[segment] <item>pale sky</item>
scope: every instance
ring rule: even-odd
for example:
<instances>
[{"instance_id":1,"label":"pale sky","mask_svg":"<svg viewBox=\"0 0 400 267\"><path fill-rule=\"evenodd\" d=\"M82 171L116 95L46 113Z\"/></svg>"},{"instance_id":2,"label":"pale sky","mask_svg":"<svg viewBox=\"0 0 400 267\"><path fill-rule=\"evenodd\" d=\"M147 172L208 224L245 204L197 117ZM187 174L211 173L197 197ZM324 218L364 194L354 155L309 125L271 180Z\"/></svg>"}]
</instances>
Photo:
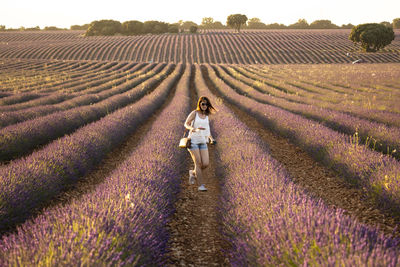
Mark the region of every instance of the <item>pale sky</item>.
<instances>
[{"instance_id":1,"label":"pale sky","mask_svg":"<svg viewBox=\"0 0 400 267\"><path fill-rule=\"evenodd\" d=\"M280 23L287 25L294 23L301 18L306 19L308 23L322 19L327 19L340 26L349 23L356 25L360 23L390 21L400 16L400 0L332 0L328 1L322 0L274 0L270 1L246 0L200 0L196 1L184 0L171 0L159 1L143 0L137 1L117 0L99 1L71 0L67 1L47 0L1 0L0 11L0 25L4 25L8 28L31 27L38 26L42 29L46 26L54 26L62 28L68 28L72 25L80 25L103 19L112 19L122 22L130 20L138 20L143 22L149 20L156 20L171 23L190 20L200 25L203 17L210 17L225 24L227 16L238 13L246 15L249 19L255 17L260 18L265 24Z\"/></svg>"}]
</instances>

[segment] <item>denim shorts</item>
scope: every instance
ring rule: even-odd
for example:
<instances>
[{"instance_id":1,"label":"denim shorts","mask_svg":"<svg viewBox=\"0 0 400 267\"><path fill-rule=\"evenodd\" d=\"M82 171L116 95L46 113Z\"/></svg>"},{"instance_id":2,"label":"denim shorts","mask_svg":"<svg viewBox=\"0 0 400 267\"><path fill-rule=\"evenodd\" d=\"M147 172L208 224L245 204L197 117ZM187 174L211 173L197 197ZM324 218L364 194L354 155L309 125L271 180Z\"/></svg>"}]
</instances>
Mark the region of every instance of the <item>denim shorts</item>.
<instances>
[{"instance_id":1,"label":"denim shorts","mask_svg":"<svg viewBox=\"0 0 400 267\"><path fill-rule=\"evenodd\" d=\"M196 150L194 149L204 150L208 149L207 146L207 144L205 143L193 144L192 142L191 146L192 147L188 149L191 150Z\"/></svg>"}]
</instances>

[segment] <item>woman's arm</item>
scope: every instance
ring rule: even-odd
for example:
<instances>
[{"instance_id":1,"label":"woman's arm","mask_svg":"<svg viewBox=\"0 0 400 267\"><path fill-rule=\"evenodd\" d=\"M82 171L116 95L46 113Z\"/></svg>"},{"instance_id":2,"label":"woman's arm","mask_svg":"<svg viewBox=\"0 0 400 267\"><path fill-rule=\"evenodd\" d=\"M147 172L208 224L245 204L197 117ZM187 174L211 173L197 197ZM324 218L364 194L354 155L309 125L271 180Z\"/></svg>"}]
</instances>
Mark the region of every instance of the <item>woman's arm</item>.
<instances>
[{"instance_id":1,"label":"woman's arm","mask_svg":"<svg viewBox=\"0 0 400 267\"><path fill-rule=\"evenodd\" d=\"M211 133L211 129L210 128L208 139L210 142L210 144L215 144L216 142L216 141L213 137Z\"/></svg>"},{"instance_id":2,"label":"woman's arm","mask_svg":"<svg viewBox=\"0 0 400 267\"><path fill-rule=\"evenodd\" d=\"M192 111L188 116L184 124L185 128L191 131L195 130L193 129L195 128L191 126L191 124L195 117L195 112L197 111Z\"/></svg>"}]
</instances>

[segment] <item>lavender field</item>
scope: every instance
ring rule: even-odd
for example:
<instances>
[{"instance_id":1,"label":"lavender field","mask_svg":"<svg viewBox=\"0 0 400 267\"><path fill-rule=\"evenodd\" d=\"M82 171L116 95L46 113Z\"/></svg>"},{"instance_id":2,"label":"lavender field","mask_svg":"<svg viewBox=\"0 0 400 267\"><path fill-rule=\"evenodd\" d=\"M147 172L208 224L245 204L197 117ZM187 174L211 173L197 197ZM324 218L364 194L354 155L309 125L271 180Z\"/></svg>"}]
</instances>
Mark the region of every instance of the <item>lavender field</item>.
<instances>
[{"instance_id":1,"label":"lavender field","mask_svg":"<svg viewBox=\"0 0 400 267\"><path fill-rule=\"evenodd\" d=\"M0 266L222 266L400 266L400 67L398 39L382 53L362 54L367 64L354 64L344 55L349 47L343 31L293 31L250 31L235 35L227 31L213 31L184 36L174 35L123 37L80 37L80 32L0 33ZM218 143L210 148L211 166L205 178L211 189L204 194L188 183L188 170L192 168L188 152L178 147L185 119L201 95L208 96L218 112L210 117L212 132ZM329 48L327 39L333 39L340 43L335 49ZM197 257L184 254L185 246L196 253ZM199 248L201 241L210 247ZM214 227L207 220L213 217Z\"/></svg>"}]
</instances>

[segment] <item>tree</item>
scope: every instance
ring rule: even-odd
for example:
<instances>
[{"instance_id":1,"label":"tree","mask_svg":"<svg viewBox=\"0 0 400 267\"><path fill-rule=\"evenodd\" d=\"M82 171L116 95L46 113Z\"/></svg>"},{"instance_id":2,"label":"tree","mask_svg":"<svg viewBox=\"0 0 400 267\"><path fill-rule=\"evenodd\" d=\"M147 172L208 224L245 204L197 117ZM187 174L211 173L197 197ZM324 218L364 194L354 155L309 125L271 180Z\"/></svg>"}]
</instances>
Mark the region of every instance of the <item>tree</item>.
<instances>
[{"instance_id":1,"label":"tree","mask_svg":"<svg viewBox=\"0 0 400 267\"><path fill-rule=\"evenodd\" d=\"M23 31L40 31L40 27L38 26L34 27L27 28L21 27L20 26L20 30Z\"/></svg>"},{"instance_id":2,"label":"tree","mask_svg":"<svg viewBox=\"0 0 400 267\"><path fill-rule=\"evenodd\" d=\"M184 22L180 25L181 29L186 30L191 30L189 29L193 26L198 27L198 25L194 22L190 21L186 21Z\"/></svg>"},{"instance_id":3,"label":"tree","mask_svg":"<svg viewBox=\"0 0 400 267\"><path fill-rule=\"evenodd\" d=\"M391 23L387 21L382 21L384 22L379 23L387 27L392 27L392 24Z\"/></svg>"},{"instance_id":4,"label":"tree","mask_svg":"<svg viewBox=\"0 0 400 267\"><path fill-rule=\"evenodd\" d=\"M236 29L239 33L240 31L241 26L246 25L246 23L248 19L246 15L238 14L232 14L234 15L229 15L227 19L227 25L230 27Z\"/></svg>"},{"instance_id":5,"label":"tree","mask_svg":"<svg viewBox=\"0 0 400 267\"><path fill-rule=\"evenodd\" d=\"M249 18L248 23L260 23L261 21L259 18L255 17L250 19Z\"/></svg>"},{"instance_id":6,"label":"tree","mask_svg":"<svg viewBox=\"0 0 400 267\"><path fill-rule=\"evenodd\" d=\"M214 24L213 22L211 26L210 24L210 28L213 29L224 29L227 27L224 25L219 21L215 21Z\"/></svg>"},{"instance_id":7,"label":"tree","mask_svg":"<svg viewBox=\"0 0 400 267\"><path fill-rule=\"evenodd\" d=\"M144 33L146 33L159 34L168 32L168 23L166 23L158 21L147 21L145 22L144 23Z\"/></svg>"},{"instance_id":8,"label":"tree","mask_svg":"<svg viewBox=\"0 0 400 267\"><path fill-rule=\"evenodd\" d=\"M64 30L64 29L56 27L57 26L45 26L44 30L47 31L45 30L51 31L60 30Z\"/></svg>"},{"instance_id":9,"label":"tree","mask_svg":"<svg viewBox=\"0 0 400 267\"><path fill-rule=\"evenodd\" d=\"M191 28L189 29L191 33L197 33L198 27L193 25L189 27Z\"/></svg>"},{"instance_id":10,"label":"tree","mask_svg":"<svg viewBox=\"0 0 400 267\"><path fill-rule=\"evenodd\" d=\"M4 25L0 25L0 31L5 31L6 30L6 26Z\"/></svg>"},{"instance_id":11,"label":"tree","mask_svg":"<svg viewBox=\"0 0 400 267\"><path fill-rule=\"evenodd\" d=\"M266 29L267 27L268 26L261 22L262 21L258 18L252 18L246 23L248 24L248 28L251 29Z\"/></svg>"},{"instance_id":12,"label":"tree","mask_svg":"<svg viewBox=\"0 0 400 267\"><path fill-rule=\"evenodd\" d=\"M134 20L130 21L127 21L123 23L122 24L122 30L123 34L128 35L136 35L143 34L143 29L144 27L142 22Z\"/></svg>"},{"instance_id":13,"label":"tree","mask_svg":"<svg viewBox=\"0 0 400 267\"><path fill-rule=\"evenodd\" d=\"M213 27L211 27L214 22L214 19L211 17L204 17L202 20L201 27L205 29L210 29Z\"/></svg>"},{"instance_id":14,"label":"tree","mask_svg":"<svg viewBox=\"0 0 400 267\"><path fill-rule=\"evenodd\" d=\"M400 18L395 18L394 20L393 18L392 24L394 29L400 29Z\"/></svg>"},{"instance_id":15,"label":"tree","mask_svg":"<svg viewBox=\"0 0 400 267\"><path fill-rule=\"evenodd\" d=\"M309 28L314 29L335 29L339 28L338 26L334 24L329 20L317 20L313 22L309 25Z\"/></svg>"},{"instance_id":16,"label":"tree","mask_svg":"<svg viewBox=\"0 0 400 267\"><path fill-rule=\"evenodd\" d=\"M365 24L361 24L353 28L348 38L355 43L361 43L361 47L367 52L375 52L389 44L394 40L394 32L391 27L387 27L381 24L375 23L369 23Z\"/></svg>"},{"instance_id":17,"label":"tree","mask_svg":"<svg viewBox=\"0 0 400 267\"><path fill-rule=\"evenodd\" d=\"M308 22L304 19L299 19L296 23L289 25L288 28L295 29L305 29L309 28L309 26Z\"/></svg>"},{"instance_id":18,"label":"tree","mask_svg":"<svg viewBox=\"0 0 400 267\"><path fill-rule=\"evenodd\" d=\"M347 24L342 24L341 28L344 29L351 29L355 26L353 24L349 23Z\"/></svg>"},{"instance_id":19,"label":"tree","mask_svg":"<svg viewBox=\"0 0 400 267\"><path fill-rule=\"evenodd\" d=\"M287 28L287 26L283 24L273 23L271 24L266 25L266 29L283 29Z\"/></svg>"},{"instance_id":20,"label":"tree","mask_svg":"<svg viewBox=\"0 0 400 267\"><path fill-rule=\"evenodd\" d=\"M177 23L173 24L169 24L168 27L168 32L171 33L179 33L179 24Z\"/></svg>"},{"instance_id":21,"label":"tree","mask_svg":"<svg viewBox=\"0 0 400 267\"><path fill-rule=\"evenodd\" d=\"M69 28L72 30L87 30L89 28L89 24L85 24L83 25L73 25Z\"/></svg>"},{"instance_id":22,"label":"tree","mask_svg":"<svg viewBox=\"0 0 400 267\"><path fill-rule=\"evenodd\" d=\"M102 36L106 35L109 36L114 35L118 33L122 33L122 26L120 22L119 21L109 20L101 20L99 21L93 21L89 26L88 30L87 30L85 35L88 36Z\"/></svg>"}]
</instances>

